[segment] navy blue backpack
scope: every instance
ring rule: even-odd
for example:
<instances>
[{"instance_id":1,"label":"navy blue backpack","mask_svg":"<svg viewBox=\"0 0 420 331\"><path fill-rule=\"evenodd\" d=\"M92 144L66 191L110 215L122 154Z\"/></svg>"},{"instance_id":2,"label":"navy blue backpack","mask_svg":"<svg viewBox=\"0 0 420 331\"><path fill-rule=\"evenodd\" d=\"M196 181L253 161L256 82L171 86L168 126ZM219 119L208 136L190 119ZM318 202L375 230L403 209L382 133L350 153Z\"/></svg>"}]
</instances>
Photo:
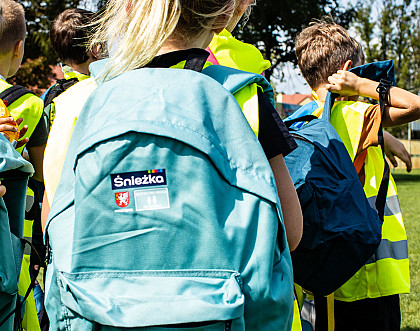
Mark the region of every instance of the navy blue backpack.
<instances>
[{"instance_id":1,"label":"navy blue backpack","mask_svg":"<svg viewBox=\"0 0 420 331\"><path fill-rule=\"evenodd\" d=\"M334 96L329 92L325 102L322 119L308 114L285 122L299 147L286 156L285 160L299 197L303 213L304 222L302 239L298 247L292 254L295 282L315 295L325 296L335 291L356 273L374 253L381 240L381 232L382 222L377 211L370 206L352 161L341 139L338 134L330 123L331 108L334 102ZM308 122L299 127L292 124L302 122ZM305 108L313 106L309 104Z\"/></svg>"}]
</instances>

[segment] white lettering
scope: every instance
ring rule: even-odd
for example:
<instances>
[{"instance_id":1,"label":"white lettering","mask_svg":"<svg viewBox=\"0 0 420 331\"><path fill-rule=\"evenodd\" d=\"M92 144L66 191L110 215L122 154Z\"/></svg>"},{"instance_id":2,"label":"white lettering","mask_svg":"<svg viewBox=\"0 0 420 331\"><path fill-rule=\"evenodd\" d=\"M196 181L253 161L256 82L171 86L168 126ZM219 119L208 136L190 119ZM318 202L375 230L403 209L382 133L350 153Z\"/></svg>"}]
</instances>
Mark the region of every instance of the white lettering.
<instances>
[{"instance_id":1,"label":"white lettering","mask_svg":"<svg viewBox=\"0 0 420 331\"><path fill-rule=\"evenodd\" d=\"M120 187L123 186L123 180L120 176L116 176L118 177L114 178L114 184L116 187Z\"/></svg>"},{"instance_id":2,"label":"white lettering","mask_svg":"<svg viewBox=\"0 0 420 331\"><path fill-rule=\"evenodd\" d=\"M163 176L156 176L156 182L159 183L163 183L164 181L164 180Z\"/></svg>"},{"instance_id":3,"label":"white lettering","mask_svg":"<svg viewBox=\"0 0 420 331\"><path fill-rule=\"evenodd\" d=\"M149 183L152 184L156 184L156 177L153 177L153 176L149 174Z\"/></svg>"},{"instance_id":4,"label":"white lettering","mask_svg":"<svg viewBox=\"0 0 420 331\"><path fill-rule=\"evenodd\" d=\"M135 184L137 185L141 185L142 183L141 178L140 177L136 177L135 180Z\"/></svg>"}]
</instances>

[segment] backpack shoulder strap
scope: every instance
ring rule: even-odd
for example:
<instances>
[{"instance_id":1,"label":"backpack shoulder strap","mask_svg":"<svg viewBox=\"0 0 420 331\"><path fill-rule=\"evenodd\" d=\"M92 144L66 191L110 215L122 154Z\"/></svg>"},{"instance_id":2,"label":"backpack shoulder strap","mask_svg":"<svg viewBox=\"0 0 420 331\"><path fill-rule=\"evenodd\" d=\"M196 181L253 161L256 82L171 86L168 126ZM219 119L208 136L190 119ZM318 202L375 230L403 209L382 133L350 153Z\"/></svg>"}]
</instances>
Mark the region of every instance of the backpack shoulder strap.
<instances>
[{"instance_id":1,"label":"backpack shoulder strap","mask_svg":"<svg viewBox=\"0 0 420 331\"><path fill-rule=\"evenodd\" d=\"M225 89L234 94L244 87L254 83L263 89L264 94L268 97L274 105L274 93L273 89L269 83L264 76L258 74L247 72L232 68L227 67L220 65L212 65L206 68L201 72L203 73L219 82Z\"/></svg>"},{"instance_id":2,"label":"backpack shoulder strap","mask_svg":"<svg viewBox=\"0 0 420 331\"><path fill-rule=\"evenodd\" d=\"M14 102L23 96L27 94L32 94L34 93L20 85L15 85L9 88L8 88L1 93L0 92L0 97L3 101L7 101L7 105L9 105L9 106Z\"/></svg>"},{"instance_id":3,"label":"backpack shoulder strap","mask_svg":"<svg viewBox=\"0 0 420 331\"><path fill-rule=\"evenodd\" d=\"M73 78L69 79L63 79L57 80L56 84L50 89L48 94L45 97L44 103L44 107L46 107L50 104L52 103L53 99L73 85L80 81L76 78Z\"/></svg>"}]
</instances>

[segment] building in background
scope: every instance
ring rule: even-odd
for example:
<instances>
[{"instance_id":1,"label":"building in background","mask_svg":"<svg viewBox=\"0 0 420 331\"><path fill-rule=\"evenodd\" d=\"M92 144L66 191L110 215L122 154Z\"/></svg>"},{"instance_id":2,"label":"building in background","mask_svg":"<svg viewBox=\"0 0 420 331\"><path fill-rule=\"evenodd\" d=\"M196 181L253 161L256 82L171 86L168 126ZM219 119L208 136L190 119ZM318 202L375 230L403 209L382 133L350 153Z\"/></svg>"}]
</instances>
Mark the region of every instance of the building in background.
<instances>
[{"instance_id":1,"label":"building in background","mask_svg":"<svg viewBox=\"0 0 420 331\"><path fill-rule=\"evenodd\" d=\"M296 93L291 95L279 93L276 98L276 109L279 113L282 118L285 118L289 116L300 107L314 100L313 99L310 94L300 94Z\"/></svg>"}]
</instances>

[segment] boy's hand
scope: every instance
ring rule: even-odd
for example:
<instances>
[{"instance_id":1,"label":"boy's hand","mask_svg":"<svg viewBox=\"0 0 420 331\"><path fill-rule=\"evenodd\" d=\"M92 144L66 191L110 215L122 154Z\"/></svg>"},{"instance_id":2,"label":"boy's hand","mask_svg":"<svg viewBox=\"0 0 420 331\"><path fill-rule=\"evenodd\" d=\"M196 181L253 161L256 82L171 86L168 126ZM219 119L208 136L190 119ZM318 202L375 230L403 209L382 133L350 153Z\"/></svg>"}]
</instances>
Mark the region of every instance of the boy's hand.
<instances>
[{"instance_id":1,"label":"boy's hand","mask_svg":"<svg viewBox=\"0 0 420 331\"><path fill-rule=\"evenodd\" d=\"M15 121L12 117L7 117L3 118L0 118L0 133L4 134L2 133L5 131L17 132L15 125L19 126L22 123L23 119L21 118ZM24 138L26 139L19 140L16 145L16 149L26 144L29 140L29 138ZM28 125L25 125L20 131L19 138L22 138L26 133L28 129Z\"/></svg>"},{"instance_id":2,"label":"boy's hand","mask_svg":"<svg viewBox=\"0 0 420 331\"><path fill-rule=\"evenodd\" d=\"M19 139L21 139L17 142L16 149L17 149L25 145L29 140L29 138L26 138L22 139L23 137L26 133L28 129L28 125L24 125L20 130ZM16 122L18 126L22 123L23 119L24 118L20 118L16 120Z\"/></svg>"},{"instance_id":3,"label":"boy's hand","mask_svg":"<svg viewBox=\"0 0 420 331\"><path fill-rule=\"evenodd\" d=\"M0 181L0 197L2 197L6 192L6 188L3 184L2 186Z\"/></svg>"},{"instance_id":4,"label":"boy's hand","mask_svg":"<svg viewBox=\"0 0 420 331\"><path fill-rule=\"evenodd\" d=\"M361 80L361 78L347 70L351 67L351 62L349 59L345 64L342 70L338 70L334 75L328 77L329 84L325 86L328 91L340 94L342 96L352 96L359 95L359 87Z\"/></svg>"},{"instance_id":5,"label":"boy's hand","mask_svg":"<svg viewBox=\"0 0 420 331\"><path fill-rule=\"evenodd\" d=\"M4 118L0 118L0 132L9 131L13 132L17 132L17 130L15 126L17 125L17 122L14 121L13 117L2 117Z\"/></svg>"},{"instance_id":6,"label":"boy's hand","mask_svg":"<svg viewBox=\"0 0 420 331\"><path fill-rule=\"evenodd\" d=\"M406 168L407 172L411 172L412 167L412 163L411 156L402 143L388 132L384 130L384 139L385 153L387 157L393 166L396 167L399 165L395 157L398 157L402 162L406 164Z\"/></svg>"}]
</instances>

